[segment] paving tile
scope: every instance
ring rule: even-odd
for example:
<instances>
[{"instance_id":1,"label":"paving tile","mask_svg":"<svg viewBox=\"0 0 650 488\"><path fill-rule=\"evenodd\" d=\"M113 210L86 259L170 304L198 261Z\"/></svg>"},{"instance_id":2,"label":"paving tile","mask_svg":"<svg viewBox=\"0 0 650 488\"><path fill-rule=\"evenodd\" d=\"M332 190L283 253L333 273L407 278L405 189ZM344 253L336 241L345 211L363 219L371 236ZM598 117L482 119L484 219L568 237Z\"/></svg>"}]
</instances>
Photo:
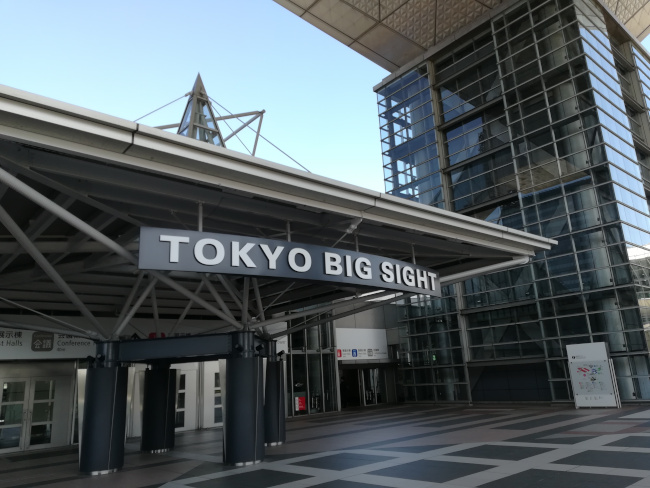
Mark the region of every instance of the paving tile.
<instances>
[{"instance_id":1,"label":"paving tile","mask_svg":"<svg viewBox=\"0 0 650 488\"><path fill-rule=\"evenodd\" d=\"M340 471L366 465L394 459L394 457L374 455L347 453L341 453L307 460L294 463L292 465Z\"/></svg>"},{"instance_id":2,"label":"paving tile","mask_svg":"<svg viewBox=\"0 0 650 488\"><path fill-rule=\"evenodd\" d=\"M176 480L191 478L201 476L208 474L212 474L229 470L236 469L236 467L230 466L225 465L221 463L209 462L204 462L199 465L177 477Z\"/></svg>"},{"instance_id":3,"label":"paving tile","mask_svg":"<svg viewBox=\"0 0 650 488\"><path fill-rule=\"evenodd\" d=\"M553 444L558 444L571 445L576 444L598 437L594 435L589 436L566 434L557 434L555 435L539 437L531 442L541 442Z\"/></svg>"},{"instance_id":4,"label":"paving tile","mask_svg":"<svg viewBox=\"0 0 650 488\"><path fill-rule=\"evenodd\" d=\"M609 446L625 447L634 448L650 448L650 436L629 436L604 445Z\"/></svg>"},{"instance_id":5,"label":"paving tile","mask_svg":"<svg viewBox=\"0 0 650 488\"><path fill-rule=\"evenodd\" d=\"M488 465L430 460L421 460L400 465L373 471L368 474L413 480L442 483L492 468Z\"/></svg>"},{"instance_id":6,"label":"paving tile","mask_svg":"<svg viewBox=\"0 0 650 488\"><path fill-rule=\"evenodd\" d=\"M420 453L443 448L448 447L453 444L441 444L439 445L433 445L413 446L391 447L373 448L373 450L379 450L399 452L412 453Z\"/></svg>"},{"instance_id":7,"label":"paving tile","mask_svg":"<svg viewBox=\"0 0 650 488\"><path fill-rule=\"evenodd\" d=\"M284 484L299 480L311 478L310 476L300 475L292 473L263 469L251 471L199 482L195 482L187 485L196 488L266 488Z\"/></svg>"},{"instance_id":8,"label":"paving tile","mask_svg":"<svg viewBox=\"0 0 650 488\"><path fill-rule=\"evenodd\" d=\"M625 488L637 482L641 479L637 477L617 476L598 474L580 473L561 471L553 471L532 469L481 485L481 488L547 488L551 487L572 488Z\"/></svg>"},{"instance_id":9,"label":"paving tile","mask_svg":"<svg viewBox=\"0 0 650 488\"><path fill-rule=\"evenodd\" d=\"M453 418L446 419L433 422L425 424L420 424L419 427L435 427L437 428L450 426L465 423L484 420L489 419L497 420L496 415L467 415L457 416Z\"/></svg>"},{"instance_id":10,"label":"paving tile","mask_svg":"<svg viewBox=\"0 0 650 488\"><path fill-rule=\"evenodd\" d=\"M579 420L579 417L572 415L553 415L555 416L550 416L526 421L522 422L494 427L496 429L519 430L527 430L546 426L550 426L553 424L570 420Z\"/></svg>"},{"instance_id":11,"label":"paving tile","mask_svg":"<svg viewBox=\"0 0 650 488\"><path fill-rule=\"evenodd\" d=\"M311 487L316 488L386 488L386 485L380 485L349 481L347 480L337 480L315 485L311 485Z\"/></svg>"},{"instance_id":12,"label":"paving tile","mask_svg":"<svg viewBox=\"0 0 650 488\"><path fill-rule=\"evenodd\" d=\"M508 460L517 461L541 454L553 450L552 448L529 447L515 446L493 445L486 445L475 447L468 449L454 452L449 454L455 456L503 460Z\"/></svg>"},{"instance_id":13,"label":"paving tile","mask_svg":"<svg viewBox=\"0 0 650 488\"><path fill-rule=\"evenodd\" d=\"M607 451L589 450L554 461L554 463L567 465L604 467L626 469L640 469L638 470L650 469L650 456L645 453L638 453L627 451Z\"/></svg>"}]
</instances>

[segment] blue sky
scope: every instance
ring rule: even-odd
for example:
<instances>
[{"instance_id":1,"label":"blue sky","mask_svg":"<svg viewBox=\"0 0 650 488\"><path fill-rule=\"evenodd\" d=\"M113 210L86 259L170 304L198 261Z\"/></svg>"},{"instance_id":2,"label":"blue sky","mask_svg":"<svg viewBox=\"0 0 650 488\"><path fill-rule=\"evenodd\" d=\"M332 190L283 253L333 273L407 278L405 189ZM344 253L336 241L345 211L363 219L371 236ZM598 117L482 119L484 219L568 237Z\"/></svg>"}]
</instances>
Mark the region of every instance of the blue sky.
<instances>
[{"instance_id":1,"label":"blue sky","mask_svg":"<svg viewBox=\"0 0 650 488\"><path fill-rule=\"evenodd\" d=\"M108 2L27 0L22 1L0 0L2 63L0 83L9 86L127 119L133 120L191 91L196 75L200 72L209 95L233 113L265 109L262 134L314 173L380 191L384 191L376 102L372 87L389 73L270 0L196 0L192 2L112 0ZM186 98L140 122L153 126L179 122L184 108ZM275 162L297 166L270 146L260 141L257 155Z\"/></svg>"},{"instance_id":2,"label":"blue sky","mask_svg":"<svg viewBox=\"0 0 650 488\"><path fill-rule=\"evenodd\" d=\"M379 191L384 191L376 101L372 87L388 75L386 71L270 0L197 0L190 2L141 0L100 2L65 0L0 0L2 63L0 83L133 121L190 91L199 71L211 97L234 113L265 109L262 134L314 173ZM186 97L140 122L152 126L180 122ZM260 142L257 155L272 161L297 167L293 162L264 142ZM250 148L253 133L245 130ZM229 143L230 148L244 150L236 143Z\"/></svg>"}]
</instances>

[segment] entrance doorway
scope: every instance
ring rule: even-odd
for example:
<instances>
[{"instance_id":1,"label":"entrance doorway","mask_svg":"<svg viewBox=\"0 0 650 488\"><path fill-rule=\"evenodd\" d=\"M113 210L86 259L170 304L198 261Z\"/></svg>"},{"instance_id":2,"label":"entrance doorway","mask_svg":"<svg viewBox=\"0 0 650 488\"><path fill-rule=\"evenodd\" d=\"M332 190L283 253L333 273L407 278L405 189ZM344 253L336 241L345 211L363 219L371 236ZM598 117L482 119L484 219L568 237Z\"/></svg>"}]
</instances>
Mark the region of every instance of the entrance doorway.
<instances>
[{"instance_id":1,"label":"entrance doorway","mask_svg":"<svg viewBox=\"0 0 650 488\"><path fill-rule=\"evenodd\" d=\"M396 403L394 369L389 367L379 367L351 368L346 365L340 367L340 378L341 408L377 405L387 403Z\"/></svg>"},{"instance_id":2,"label":"entrance doorway","mask_svg":"<svg viewBox=\"0 0 650 488\"><path fill-rule=\"evenodd\" d=\"M342 369L340 376L341 379L340 384L341 404L341 408L353 407L357 407L362 405L361 401L359 376L360 370L354 369Z\"/></svg>"},{"instance_id":3,"label":"entrance doorway","mask_svg":"<svg viewBox=\"0 0 650 488\"><path fill-rule=\"evenodd\" d=\"M69 444L70 408L72 379L68 377L33 377L31 378L0 378L1 391L0 402L0 452L8 452L60 446Z\"/></svg>"}]
</instances>

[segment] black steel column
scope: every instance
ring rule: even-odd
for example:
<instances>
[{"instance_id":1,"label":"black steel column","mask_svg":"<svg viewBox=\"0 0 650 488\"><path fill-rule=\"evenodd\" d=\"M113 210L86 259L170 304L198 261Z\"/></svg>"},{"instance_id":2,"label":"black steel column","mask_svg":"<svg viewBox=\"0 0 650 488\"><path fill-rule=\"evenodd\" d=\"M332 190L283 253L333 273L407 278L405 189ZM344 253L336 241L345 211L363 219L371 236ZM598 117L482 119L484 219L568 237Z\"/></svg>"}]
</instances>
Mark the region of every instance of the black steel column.
<instances>
[{"instance_id":1,"label":"black steel column","mask_svg":"<svg viewBox=\"0 0 650 488\"><path fill-rule=\"evenodd\" d=\"M232 332L233 353L227 360L224 431L224 442L223 457L224 463L237 466L253 464L261 462L264 456L264 434L262 357L255 357L254 332Z\"/></svg>"},{"instance_id":2,"label":"black steel column","mask_svg":"<svg viewBox=\"0 0 650 488\"><path fill-rule=\"evenodd\" d=\"M151 369L145 370L142 424L141 451L159 453L168 451L174 447L175 437L175 406L177 370L172 370L169 363L152 364Z\"/></svg>"},{"instance_id":3,"label":"black steel column","mask_svg":"<svg viewBox=\"0 0 650 488\"><path fill-rule=\"evenodd\" d=\"M127 375L127 368L121 367L117 361L119 343L115 342L97 343L97 355L94 364L87 370L83 423L83 430L81 434L79 468L81 472L89 474L104 474L116 471L124 465L124 452L126 417Z\"/></svg>"},{"instance_id":4,"label":"black steel column","mask_svg":"<svg viewBox=\"0 0 650 488\"><path fill-rule=\"evenodd\" d=\"M270 446L275 446L283 444L286 440L285 417L285 379L283 363L276 353L276 341L270 341L266 369L265 399L264 406L264 431L265 445Z\"/></svg>"}]
</instances>

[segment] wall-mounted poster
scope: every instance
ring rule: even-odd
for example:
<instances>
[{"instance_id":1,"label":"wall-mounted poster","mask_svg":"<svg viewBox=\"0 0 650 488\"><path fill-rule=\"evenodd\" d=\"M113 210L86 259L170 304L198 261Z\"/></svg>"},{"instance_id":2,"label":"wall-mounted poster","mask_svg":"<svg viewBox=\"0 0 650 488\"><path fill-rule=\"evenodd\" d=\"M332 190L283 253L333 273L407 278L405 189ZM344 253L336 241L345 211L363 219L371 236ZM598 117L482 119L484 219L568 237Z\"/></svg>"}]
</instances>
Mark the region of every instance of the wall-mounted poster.
<instances>
[{"instance_id":1,"label":"wall-mounted poster","mask_svg":"<svg viewBox=\"0 0 650 488\"><path fill-rule=\"evenodd\" d=\"M608 356L605 343L584 343L586 344L567 345L567 354L576 408L583 407L620 407L620 399L618 395L617 386L612 363Z\"/></svg>"}]
</instances>

